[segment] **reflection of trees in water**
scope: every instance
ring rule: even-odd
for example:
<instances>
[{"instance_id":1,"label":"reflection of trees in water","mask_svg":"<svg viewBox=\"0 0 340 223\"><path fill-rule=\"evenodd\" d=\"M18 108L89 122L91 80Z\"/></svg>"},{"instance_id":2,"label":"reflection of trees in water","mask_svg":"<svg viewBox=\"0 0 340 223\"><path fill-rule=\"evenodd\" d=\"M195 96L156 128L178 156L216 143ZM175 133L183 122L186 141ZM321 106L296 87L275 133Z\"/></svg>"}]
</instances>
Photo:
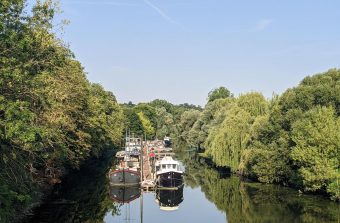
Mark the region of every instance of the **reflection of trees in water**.
<instances>
[{"instance_id":1,"label":"reflection of trees in water","mask_svg":"<svg viewBox=\"0 0 340 223\"><path fill-rule=\"evenodd\" d=\"M224 179L219 172L205 164L203 160L194 155L188 153L180 156L186 166L185 183L192 188L200 187L207 199L215 204L218 209L226 213L228 222L321 222L340 222L340 207L338 203L331 202L320 196L306 195L301 195L295 190L275 185L265 185L258 183L250 183L241 181L239 177L233 176Z\"/></svg>"},{"instance_id":2,"label":"reflection of trees in water","mask_svg":"<svg viewBox=\"0 0 340 223\"><path fill-rule=\"evenodd\" d=\"M113 215L117 215L117 208L113 203L109 196L109 183L106 174L111 161L110 159L100 160L101 161L95 160L87 163L80 170L69 174L68 176L59 188L55 188L53 195L49 200L35 211L35 216L27 222L47 222L51 223L58 222L92 222L96 223L102 222L106 214L111 211Z\"/></svg>"}]
</instances>

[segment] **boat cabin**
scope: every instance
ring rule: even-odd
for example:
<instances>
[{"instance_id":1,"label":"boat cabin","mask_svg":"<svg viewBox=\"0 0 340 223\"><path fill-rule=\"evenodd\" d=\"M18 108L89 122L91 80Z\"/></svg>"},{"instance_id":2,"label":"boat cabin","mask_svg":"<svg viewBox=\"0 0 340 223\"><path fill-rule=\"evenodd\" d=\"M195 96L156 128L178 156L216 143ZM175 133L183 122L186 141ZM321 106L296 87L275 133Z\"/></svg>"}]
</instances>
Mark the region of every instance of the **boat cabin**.
<instances>
[{"instance_id":1,"label":"boat cabin","mask_svg":"<svg viewBox=\"0 0 340 223\"><path fill-rule=\"evenodd\" d=\"M156 172L162 171L163 172L169 172L176 171L174 172L181 171L181 169L178 161L173 160L172 157L165 157L160 161L156 162L155 168L156 166Z\"/></svg>"}]
</instances>

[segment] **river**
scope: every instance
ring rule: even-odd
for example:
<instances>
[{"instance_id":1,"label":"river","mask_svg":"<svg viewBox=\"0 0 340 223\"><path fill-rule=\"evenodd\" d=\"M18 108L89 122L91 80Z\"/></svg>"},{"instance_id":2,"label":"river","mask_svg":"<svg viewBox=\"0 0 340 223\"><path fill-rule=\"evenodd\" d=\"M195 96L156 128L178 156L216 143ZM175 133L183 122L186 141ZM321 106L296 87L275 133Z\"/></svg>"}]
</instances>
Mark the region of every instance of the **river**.
<instances>
[{"instance_id":1,"label":"river","mask_svg":"<svg viewBox=\"0 0 340 223\"><path fill-rule=\"evenodd\" d=\"M244 181L236 176L229 176L209 166L193 153L183 153L178 157L186 167L185 178L185 186L177 191L163 191L155 193L151 192L140 194L138 189L132 189L128 191L121 189L110 188L106 175L110 164L108 160L90 163L80 170L73 173L56 189L51 197L41 206L34 211L31 217L27 218L24 222L34 223L39 222L87 222L128 223L184 223L269 222L340 222L340 205L321 196L300 194L295 190L275 185L266 185ZM124 194L126 200L131 200L127 205L117 202Z\"/></svg>"}]
</instances>

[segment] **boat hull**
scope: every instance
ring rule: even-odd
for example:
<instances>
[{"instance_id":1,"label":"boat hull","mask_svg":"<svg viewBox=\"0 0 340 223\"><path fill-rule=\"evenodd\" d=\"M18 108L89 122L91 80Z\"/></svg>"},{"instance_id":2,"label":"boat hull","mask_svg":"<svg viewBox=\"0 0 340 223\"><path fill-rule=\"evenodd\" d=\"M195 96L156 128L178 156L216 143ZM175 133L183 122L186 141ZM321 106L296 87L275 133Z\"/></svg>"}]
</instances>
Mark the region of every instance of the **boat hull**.
<instances>
[{"instance_id":1,"label":"boat hull","mask_svg":"<svg viewBox=\"0 0 340 223\"><path fill-rule=\"evenodd\" d=\"M183 175L182 173L174 172L167 172L159 174L157 176L159 186L164 187L168 187L172 188L179 187L183 185Z\"/></svg>"},{"instance_id":2,"label":"boat hull","mask_svg":"<svg viewBox=\"0 0 340 223\"><path fill-rule=\"evenodd\" d=\"M140 174L139 172L127 169L123 169L119 170L112 171L109 173L110 183L111 185L116 186L135 186L140 184Z\"/></svg>"}]
</instances>

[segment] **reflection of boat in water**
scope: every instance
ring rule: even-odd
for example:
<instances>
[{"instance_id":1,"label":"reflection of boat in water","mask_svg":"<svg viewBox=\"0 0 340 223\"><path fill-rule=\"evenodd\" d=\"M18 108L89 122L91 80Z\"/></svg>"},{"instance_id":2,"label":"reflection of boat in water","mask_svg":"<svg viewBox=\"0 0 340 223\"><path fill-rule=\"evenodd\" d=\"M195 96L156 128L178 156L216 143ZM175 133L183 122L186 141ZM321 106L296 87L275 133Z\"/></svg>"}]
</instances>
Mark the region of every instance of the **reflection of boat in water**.
<instances>
[{"instance_id":1,"label":"reflection of boat in water","mask_svg":"<svg viewBox=\"0 0 340 223\"><path fill-rule=\"evenodd\" d=\"M155 163L156 173L156 181L160 187L178 187L182 185L183 183L183 172L180 168L180 163L172 158L171 156L167 156L158 161Z\"/></svg>"},{"instance_id":2,"label":"reflection of boat in water","mask_svg":"<svg viewBox=\"0 0 340 223\"><path fill-rule=\"evenodd\" d=\"M161 210L166 211L174 211L179 209L179 205L183 202L184 198L183 197L183 185L176 190L157 190L156 193L156 198Z\"/></svg>"},{"instance_id":3,"label":"reflection of boat in water","mask_svg":"<svg viewBox=\"0 0 340 223\"><path fill-rule=\"evenodd\" d=\"M141 191L139 187L111 187L110 190L110 196L115 202L125 204L125 203L129 203L137 199L141 196Z\"/></svg>"}]
</instances>

